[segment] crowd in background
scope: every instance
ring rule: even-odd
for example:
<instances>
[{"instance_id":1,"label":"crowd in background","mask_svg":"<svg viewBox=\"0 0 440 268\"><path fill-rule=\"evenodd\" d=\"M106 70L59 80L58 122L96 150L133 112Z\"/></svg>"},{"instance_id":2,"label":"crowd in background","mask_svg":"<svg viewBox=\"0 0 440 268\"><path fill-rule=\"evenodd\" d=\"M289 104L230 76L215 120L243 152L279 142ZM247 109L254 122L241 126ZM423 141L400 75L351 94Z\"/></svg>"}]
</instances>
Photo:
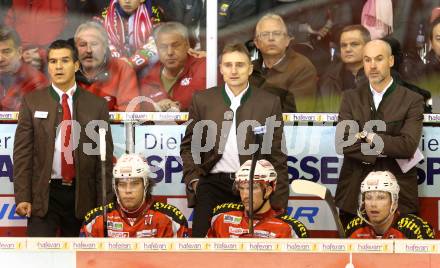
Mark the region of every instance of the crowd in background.
<instances>
[{"instance_id":1,"label":"crowd in background","mask_svg":"<svg viewBox=\"0 0 440 268\"><path fill-rule=\"evenodd\" d=\"M57 39L70 40L78 49L81 66L76 75L78 84L89 91L107 99L110 110L125 111L130 101L137 96L145 96L141 104L132 106L134 111L187 111L193 93L205 89L206 50L206 0L108 0L102 1L0 0L0 111L19 110L21 99L27 92L48 86L46 50L49 44ZM350 1L340 0L318 1L279 1L275 0L247 1L218 0L219 53L225 44L237 40L244 43L253 54L254 65L253 86L271 88L273 93L281 97L284 112L338 112L341 91L358 86L362 81L362 70L351 77L345 73L334 71L338 67L343 71L345 65L341 37L345 27L351 25L363 25L369 32L372 39L384 38L391 44L396 61L393 71L393 78L424 96L426 104L425 112L440 112L439 78L440 39L439 12L440 1L415 0L411 1ZM259 68L266 53L256 37L256 24L259 18L268 12L281 15L287 24L287 48L281 52L290 57L295 57L286 68L293 70L287 75L303 77L294 81L283 79L283 86L275 73L281 71L274 68ZM332 79L344 81L335 98L327 94ZM157 35L158 26L167 22L177 22L181 23L167 27Z\"/></svg>"}]
</instances>

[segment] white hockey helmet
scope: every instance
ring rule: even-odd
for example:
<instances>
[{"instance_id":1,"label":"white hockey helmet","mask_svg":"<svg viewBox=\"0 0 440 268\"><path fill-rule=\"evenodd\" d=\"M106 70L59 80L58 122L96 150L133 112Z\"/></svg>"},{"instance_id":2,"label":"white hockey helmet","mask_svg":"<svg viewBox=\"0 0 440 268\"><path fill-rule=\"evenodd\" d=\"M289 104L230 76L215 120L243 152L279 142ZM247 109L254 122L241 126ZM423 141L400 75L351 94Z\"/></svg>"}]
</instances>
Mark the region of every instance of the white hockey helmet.
<instances>
[{"instance_id":1,"label":"white hockey helmet","mask_svg":"<svg viewBox=\"0 0 440 268\"><path fill-rule=\"evenodd\" d=\"M367 176L362 182L359 197L359 201L358 216L364 219L365 204L364 197L364 193L372 191L379 191L388 192L391 197L391 201L390 216L392 216L397 209L398 205L398 199L400 188L398 184L395 176L389 171L371 171Z\"/></svg>"},{"instance_id":2,"label":"white hockey helmet","mask_svg":"<svg viewBox=\"0 0 440 268\"><path fill-rule=\"evenodd\" d=\"M149 166L140 155L134 154L123 154L117 161L113 169L113 174L112 185L115 193L116 193L119 203L119 196L116 185L117 181L121 179L142 178L143 179L144 189L144 200L145 198L146 192L149 185Z\"/></svg>"},{"instance_id":3,"label":"white hockey helmet","mask_svg":"<svg viewBox=\"0 0 440 268\"><path fill-rule=\"evenodd\" d=\"M257 161L256 164L254 174L254 182L264 182L272 186L274 190L276 186L277 174L273 166L269 161L263 159ZM248 159L240 168L235 175L235 183L245 182L250 180L249 179L251 169L251 165L252 161Z\"/></svg>"}]
</instances>

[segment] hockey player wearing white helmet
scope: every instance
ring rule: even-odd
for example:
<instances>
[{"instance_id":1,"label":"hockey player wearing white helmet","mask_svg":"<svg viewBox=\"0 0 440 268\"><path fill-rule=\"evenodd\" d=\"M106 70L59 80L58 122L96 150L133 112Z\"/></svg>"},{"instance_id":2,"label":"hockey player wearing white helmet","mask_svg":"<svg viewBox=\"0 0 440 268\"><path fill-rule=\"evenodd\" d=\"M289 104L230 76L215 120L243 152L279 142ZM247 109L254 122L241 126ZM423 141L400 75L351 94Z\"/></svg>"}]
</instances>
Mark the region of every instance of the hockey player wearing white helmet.
<instances>
[{"instance_id":1,"label":"hockey player wearing white helmet","mask_svg":"<svg viewBox=\"0 0 440 268\"><path fill-rule=\"evenodd\" d=\"M276 211L272 208L269 200L276 187L277 178L277 174L272 164L266 160L259 160L256 164L253 181L253 215L254 233L252 237L249 232L249 211L250 207L249 200L249 181L251 166L251 160L247 160L236 173L233 188L234 191L239 192L242 203L227 203L219 205L213 209L213 217L211 223L211 227L208 231L208 237L228 238L229 237L247 237L270 238L304 238L308 237L308 232L305 226L299 221L294 219L280 211Z\"/></svg>"},{"instance_id":2,"label":"hockey player wearing white helmet","mask_svg":"<svg viewBox=\"0 0 440 268\"><path fill-rule=\"evenodd\" d=\"M124 154L118 160L113 169L113 178L112 185L117 198L117 203L112 203L108 204L107 222L108 234L109 237L183 237L187 236L187 220L183 215L176 207L153 200L151 194L154 182L149 176L149 166L139 155L133 154ZM104 237L103 210L101 206L91 211L87 214L80 235L90 237Z\"/></svg>"},{"instance_id":3,"label":"hockey player wearing white helmet","mask_svg":"<svg viewBox=\"0 0 440 268\"><path fill-rule=\"evenodd\" d=\"M361 188L359 198L358 216L349 222L346 228L346 233L349 238L358 238L363 239L374 238L397 238L420 239L434 239L434 234L433 230L428 223L419 217L413 214L401 215L398 210L398 200L400 188L394 175L388 171L373 171L368 174L361 184Z\"/></svg>"}]
</instances>

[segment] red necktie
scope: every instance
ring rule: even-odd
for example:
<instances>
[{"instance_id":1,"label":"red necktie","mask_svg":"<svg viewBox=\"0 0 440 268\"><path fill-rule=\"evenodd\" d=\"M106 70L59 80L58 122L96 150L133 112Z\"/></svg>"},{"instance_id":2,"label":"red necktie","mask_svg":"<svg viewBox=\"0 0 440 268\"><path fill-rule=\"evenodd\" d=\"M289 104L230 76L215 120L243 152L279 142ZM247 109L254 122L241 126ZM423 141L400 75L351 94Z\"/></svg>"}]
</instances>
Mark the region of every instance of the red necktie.
<instances>
[{"instance_id":1,"label":"red necktie","mask_svg":"<svg viewBox=\"0 0 440 268\"><path fill-rule=\"evenodd\" d=\"M75 176L75 170L73 158L73 154L72 133L71 135L72 129L72 124L68 124L66 127L62 128L61 138L62 138L63 145L61 149L61 174L63 178L63 182L70 184ZM68 95L63 93L62 100L63 120L66 124L72 120L70 110L68 104ZM68 162L66 159L66 154L70 154L71 161Z\"/></svg>"}]
</instances>

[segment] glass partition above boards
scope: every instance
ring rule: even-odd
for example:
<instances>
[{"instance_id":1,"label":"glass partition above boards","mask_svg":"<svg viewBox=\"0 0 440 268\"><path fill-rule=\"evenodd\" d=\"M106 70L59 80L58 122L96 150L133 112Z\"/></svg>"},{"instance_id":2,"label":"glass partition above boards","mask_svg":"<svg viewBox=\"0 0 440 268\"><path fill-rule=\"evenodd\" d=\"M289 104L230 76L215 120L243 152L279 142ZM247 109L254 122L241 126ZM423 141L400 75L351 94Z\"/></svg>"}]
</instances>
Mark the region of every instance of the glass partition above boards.
<instances>
[{"instance_id":1,"label":"glass partition above boards","mask_svg":"<svg viewBox=\"0 0 440 268\"><path fill-rule=\"evenodd\" d=\"M194 94L215 86L221 88L229 81L222 64L225 46L238 43L246 47L253 72L246 75L251 87L268 91L280 97L283 113L338 112L344 92L371 84L375 75L366 64L364 54L368 43L379 38L386 43L387 58L392 60L380 75L387 81L392 78L395 83L422 96L425 104L425 113L440 113L440 1L403 1L387 0L377 1L321 0L312 1L276 0L211 1L193 0L159 1L147 0L125 5L115 0L90 1L59 1L55 4L32 5L32 1L0 1L0 111L19 111L23 96L32 91L47 88L54 80L48 71L51 55L50 46L56 39L65 39L77 50L79 65L74 71L77 86L108 100L109 111L162 112L187 112Z\"/></svg>"}]
</instances>

